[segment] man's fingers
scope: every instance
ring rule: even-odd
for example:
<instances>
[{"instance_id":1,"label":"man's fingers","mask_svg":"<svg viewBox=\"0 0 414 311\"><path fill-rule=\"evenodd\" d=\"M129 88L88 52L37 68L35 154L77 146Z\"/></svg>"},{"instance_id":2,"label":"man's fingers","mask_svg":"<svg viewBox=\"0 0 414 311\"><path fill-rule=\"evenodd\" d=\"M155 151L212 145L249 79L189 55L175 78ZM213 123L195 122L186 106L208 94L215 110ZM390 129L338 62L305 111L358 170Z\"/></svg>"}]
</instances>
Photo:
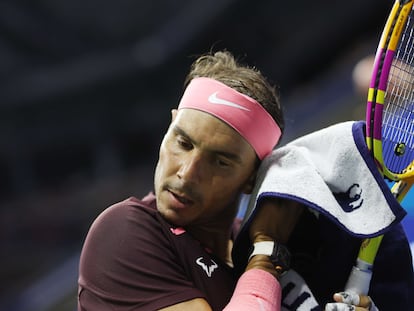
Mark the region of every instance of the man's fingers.
<instances>
[{"instance_id":1,"label":"man's fingers","mask_svg":"<svg viewBox=\"0 0 414 311\"><path fill-rule=\"evenodd\" d=\"M357 310L355 306L353 305L346 304L346 303L337 302L335 303L330 303L326 304L325 311L353 311Z\"/></svg>"},{"instance_id":2,"label":"man's fingers","mask_svg":"<svg viewBox=\"0 0 414 311\"><path fill-rule=\"evenodd\" d=\"M371 305L371 300L369 296L367 296L361 295L360 298L360 306L364 307L369 309L369 308Z\"/></svg>"},{"instance_id":3,"label":"man's fingers","mask_svg":"<svg viewBox=\"0 0 414 311\"><path fill-rule=\"evenodd\" d=\"M358 306L360 305L360 296L357 294L353 292L341 292L339 293L335 293L334 296L334 300L338 302L344 302L342 303Z\"/></svg>"},{"instance_id":4,"label":"man's fingers","mask_svg":"<svg viewBox=\"0 0 414 311\"><path fill-rule=\"evenodd\" d=\"M325 309L334 311L335 310L339 311L346 310L361 310L378 311L378 309L373 302L369 296L359 295L353 292L343 292L335 293L333 298L338 303L332 303L331 309ZM353 306L357 306L359 308L349 309L344 308L340 303L342 303L348 306L348 308Z\"/></svg>"},{"instance_id":5,"label":"man's fingers","mask_svg":"<svg viewBox=\"0 0 414 311\"><path fill-rule=\"evenodd\" d=\"M369 296L365 296L361 295L360 298L360 306L367 308L370 311L378 311L378 309L375 305L372 300Z\"/></svg>"}]
</instances>

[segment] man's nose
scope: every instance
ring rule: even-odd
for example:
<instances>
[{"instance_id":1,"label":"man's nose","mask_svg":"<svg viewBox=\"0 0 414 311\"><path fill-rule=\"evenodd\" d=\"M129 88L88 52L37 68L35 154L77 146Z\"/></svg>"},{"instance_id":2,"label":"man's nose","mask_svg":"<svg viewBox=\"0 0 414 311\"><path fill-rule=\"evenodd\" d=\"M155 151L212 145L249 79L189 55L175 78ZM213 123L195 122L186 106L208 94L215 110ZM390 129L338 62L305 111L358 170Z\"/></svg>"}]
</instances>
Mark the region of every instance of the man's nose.
<instances>
[{"instance_id":1,"label":"man's nose","mask_svg":"<svg viewBox=\"0 0 414 311\"><path fill-rule=\"evenodd\" d=\"M202 159L200 155L198 155L194 152L187 155L183 160L178 171L177 172L177 176L181 179L187 182L195 182L200 181L200 180L202 176Z\"/></svg>"}]
</instances>

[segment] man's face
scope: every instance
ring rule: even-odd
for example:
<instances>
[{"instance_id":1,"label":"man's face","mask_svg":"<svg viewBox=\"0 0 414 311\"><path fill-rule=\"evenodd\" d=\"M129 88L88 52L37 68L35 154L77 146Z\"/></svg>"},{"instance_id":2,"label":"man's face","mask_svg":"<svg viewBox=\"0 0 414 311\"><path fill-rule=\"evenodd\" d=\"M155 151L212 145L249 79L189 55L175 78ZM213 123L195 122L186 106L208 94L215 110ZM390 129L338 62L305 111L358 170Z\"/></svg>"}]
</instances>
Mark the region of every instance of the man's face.
<instances>
[{"instance_id":1,"label":"man's face","mask_svg":"<svg viewBox=\"0 0 414 311\"><path fill-rule=\"evenodd\" d=\"M195 225L205 225L217 221L217 217L233 217L235 212L235 203L242 192L249 192L254 180L256 157L254 150L241 135L224 122L207 113L191 109L183 109L179 111L173 111L173 120L161 144L155 175L155 188L158 210L169 222L178 226Z\"/></svg>"}]
</instances>

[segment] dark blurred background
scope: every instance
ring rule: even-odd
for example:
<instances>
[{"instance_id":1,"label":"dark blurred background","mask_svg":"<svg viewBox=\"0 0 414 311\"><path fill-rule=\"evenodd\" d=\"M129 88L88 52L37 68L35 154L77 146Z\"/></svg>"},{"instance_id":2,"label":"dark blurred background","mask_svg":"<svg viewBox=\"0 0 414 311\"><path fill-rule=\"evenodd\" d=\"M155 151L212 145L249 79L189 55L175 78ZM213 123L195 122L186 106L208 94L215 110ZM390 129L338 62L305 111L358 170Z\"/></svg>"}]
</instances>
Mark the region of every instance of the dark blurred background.
<instances>
[{"instance_id":1,"label":"dark blurred background","mask_svg":"<svg viewBox=\"0 0 414 311\"><path fill-rule=\"evenodd\" d=\"M302 134L342 120L364 118L365 97L356 92L352 78L353 68L360 59L375 52L378 38L392 4L390 0L279 1L215 0L204 1L62 0L0 0L0 246L2 251L0 269L0 310L60 311L75 310L78 256L88 227L99 212L109 205L132 195L141 196L151 190L153 170L160 141L170 119L170 109L176 106L181 94L184 77L194 57L209 50L228 49L244 61L261 69L263 73L280 86L287 119L286 142Z\"/></svg>"}]
</instances>

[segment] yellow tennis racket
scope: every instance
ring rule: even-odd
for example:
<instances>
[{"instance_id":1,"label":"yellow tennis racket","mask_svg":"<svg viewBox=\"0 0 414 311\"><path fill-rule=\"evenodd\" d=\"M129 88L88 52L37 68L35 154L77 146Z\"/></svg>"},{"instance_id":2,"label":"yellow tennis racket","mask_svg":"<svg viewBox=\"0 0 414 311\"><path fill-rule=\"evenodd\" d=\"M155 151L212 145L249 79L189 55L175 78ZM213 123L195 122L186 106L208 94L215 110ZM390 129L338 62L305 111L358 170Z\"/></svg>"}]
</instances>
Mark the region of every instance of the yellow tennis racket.
<instances>
[{"instance_id":1,"label":"yellow tennis racket","mask_svg":"<svg viewBox=\"0 0 414 311\"><path fill-rule=\"evenodd\" d=\"M366 119L366 134L367 144L379 169L385 178L396 182L391 190L397 199L401 202L414 180L414 170L411 166L414 159L414 35L414 28L413 1L402 1L396 0L392 8L381 36L375 59L368 95ZM345 289L354 292L367 295L369 289L374 261L382 239L382 235L377 237L363 240L355 266L352 271Z\"/></svg>"}]
</instances>

